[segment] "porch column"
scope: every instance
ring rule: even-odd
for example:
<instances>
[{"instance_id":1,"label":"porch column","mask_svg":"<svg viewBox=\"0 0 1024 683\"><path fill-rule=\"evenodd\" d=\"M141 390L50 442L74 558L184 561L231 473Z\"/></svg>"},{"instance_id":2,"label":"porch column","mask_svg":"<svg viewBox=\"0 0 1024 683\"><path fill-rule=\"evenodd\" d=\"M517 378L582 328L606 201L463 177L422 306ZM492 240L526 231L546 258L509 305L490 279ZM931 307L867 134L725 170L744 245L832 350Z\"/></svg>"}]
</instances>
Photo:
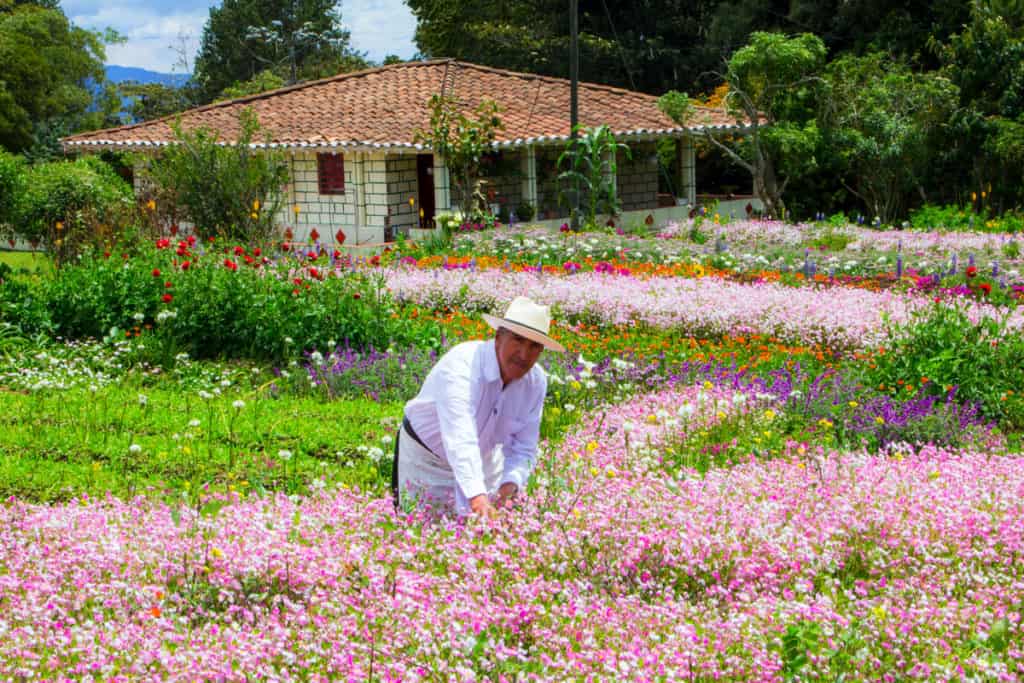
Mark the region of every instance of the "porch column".
<instances>
[{"instance_id":1,"label":"porch column","mask_svg":"<svg viewBox=\"0 0 1024 683\"><path fill-rule=\"evenodd\" d=\"M685 199L692 207L696 202L695 165L695 150L692 137L688 135L677 140L677 161L680 180L679 197Z\"/></svg>"},{"instance_id":2,"label":"porch column","mask_svg":"<svg viewBox=\"0 0 1024 683\"><path fill-rule=\"evenodd\" d=\"M353 243L360 244L367 224L366 167L365 169L367 152L355 152L352 173L352 182L354 209L354 225L355 233Z\"/></svg>"},{"instance_id":3,"label":"porch column","mask_svg":"<svg viewBox=\"0 0 1024 683\"><path fill-rule=\"evenodd\" d=\"M435 213L448 212L452 211L450 181L449 172L442 156L435 153L433 156L434 161L433 170L433 174L435 201Z\"/></svg>"},{"instance_id":4,"label":"porch column","mask_svg":"<svg viewBox=\"0 0 1024 683\"><path fill-rule=\"evenodd\" d=\"M520 158L520 162L522 178L521 194L524 201L528 203L533 207L535 212L534 219L538 218L540 208L538 204L536 161L536 155L534 145L529 145L524 148Z\"/></svg>"}]
</instances>

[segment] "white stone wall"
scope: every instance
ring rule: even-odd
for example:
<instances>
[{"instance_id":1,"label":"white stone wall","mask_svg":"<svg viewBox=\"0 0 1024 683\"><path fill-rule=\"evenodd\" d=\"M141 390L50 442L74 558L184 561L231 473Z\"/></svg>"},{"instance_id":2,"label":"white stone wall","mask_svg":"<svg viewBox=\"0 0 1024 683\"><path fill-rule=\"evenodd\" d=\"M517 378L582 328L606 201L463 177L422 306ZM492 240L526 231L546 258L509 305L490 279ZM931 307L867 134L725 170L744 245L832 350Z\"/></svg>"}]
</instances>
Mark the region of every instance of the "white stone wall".
<instances>
[{"instance_id":1,"label":"white stone wall","mask_svg":"<svg viewBox=\"0 0 1024 683\"><path fill-rule=\"evenodd\" d=\"M400 233L408 235L408 230L419 226L419 193L417 171L417 155L403 155L386 158L388 206L390 210L390 222L396 236ZM415 201L410 204L410 197Z\"/></svg>"},{"instance_id":2,"label":"white stone wall","mask_svg":"<svg viewBox=\"0 0 1024 683\"><path fill-rule=\"evenodd\" d=\"M631 157L627 158L625 153L620 151L617 155L617 191L620 202L621 210L626 211L657 207L658 177L658 165L656 144L652 143L630 144Z\"/></svg>"}]
</instances>

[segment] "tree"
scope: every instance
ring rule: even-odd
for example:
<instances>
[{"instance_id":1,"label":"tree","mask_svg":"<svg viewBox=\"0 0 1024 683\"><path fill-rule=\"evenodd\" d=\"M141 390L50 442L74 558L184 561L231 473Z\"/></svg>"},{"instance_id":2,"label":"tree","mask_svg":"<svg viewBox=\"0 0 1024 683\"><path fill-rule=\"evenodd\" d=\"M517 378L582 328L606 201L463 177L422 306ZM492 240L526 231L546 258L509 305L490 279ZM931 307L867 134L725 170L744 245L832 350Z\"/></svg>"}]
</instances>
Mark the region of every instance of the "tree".
<instances>
[{"instance_id":1,"label":"tree","mask_svg":"<svg viewBox=\"0 0 1024 683\"><path fill-rule=\"evenodd\" d=\"M154 189L154 204L157 210L172 219L179 216L191 222L201 237L218 236L236 240L260 243L270 238L275 230L274 219L284 200L282 191L289 181L288 165L282 153L271 150L253 150L250 145L259 134L259 123L251 110L245 109L240 116L238 139L232 144L221 144L216 133L201 128L185 132L178 123L174 127L176 142L168 147L143 170L145 184Z\"/></svg>"},{"instance_id":2,"label":"tree","mask_svg":"<svg viewBox=\"0 0 1024 683\"><path fill-rule=\"evenodd\" d=\"M819 137L815 116L815 109L820 82L819 73L824 63L825 49L820 39L810 34L789 38L779 34L755 33L748 45L737 51L729 61L725 77L728 87L724 101L726 108L743 129L742 135L723 135L707 128L701 132L707 140L751 174L754 192L762 202L768 216L781 216L785 210L782 195L791 176L806 172L815 165L814 153ZM669 93L661 98L662 109L671 112L670 98L678 99L678 93Z\"/></svg>"},{"instance_id":3,"label":"tree","mask_svg":"<svg viewBox=\"0 0 1024 683\"><path fill-rule=\"evenodd\" d=\"M681 0L579 0L580 78L585 81L605 83L658 94L681 84L690 89L714 63L701 50L703 34L716 0L685 2ZM450 57L485 65L560 77L568 77L569 25L568 4L562 0L406 0L417 18L416 43L421 53L431 58Z\"/></svg>"},{"instance_id":4,"label":"tree","mask_svg":"<svg viewBox=\"0 0 1024 683\"><path fill-rule=\"evenodd\" d=\"M60 10L19 3L0 12L0 145L12 151L25 151L47 137L48 130L69 133L96 127L110 121L112 98L106 97L99 108L94 106L94 94L88 82L103 85L105 78L103 63L105 56L104 43L118 38L112 33L102 34L74 27Z\"/></svg>"},{"instance_id":5,"label":"tree","mask_svg":"<svg viewBox=\"0 0 1024 683\"><path fill-rule=\"evenodd\" d=\"M428 143L435 154L442 157L451 177L453 189L458 191L463 217L467 219L474 215L474 196L480 173L480 163L484 153L490 150L496 134L503 126L498 115L499 109L496 103L490 100L484 100L474 109L475 118L469 118L460 110L458 102L449 96L433 95L428 104L431 111L430 131L416 131L416 141Z\"/></svg>"},{"instance_id":6,"label":"tree","mask_svg":"<svg viewBox=\"0 0 1024 683\"><path fill-rule=\"evenodd\" d=\"M223 91L220 99L227 100L253 95L283 87L285 83L283 79L271 70L266 70L257 74L251 79L245 82L237 82Z\"/></svg>"},{"instance_id":7,"label":"tree","mask_svg":"<svg viewBox=\"0 0 1024 683\"><path fill-rule=\"evenodd\" d=\"M829 64L826 72L828 108L823 112L822 119L832 143L846 166L847 177L842 181L849 190L864 201L871 214L888 223L900 214L907 193L916 189L923 201L927 196L921 178L931 159L932 134L947 125L957 104L958 90L950 80L935 72L914 73L906 64L892 60L886 54L874 53L863 57L845 56Z\"/></svg>"},{"instance_id":8,"label":"tree","mask_svg":"<svg viewBox=\"0 0 1024 683\"><path fill-rule=\"evenodd\" d=\"M209 102L219 97L224 90L236 83L249 81L268 68L289 83L308 78L322 77L366 66L365 58L351 50L349 32L343 28L336 0L225 0L221 6L212 8L201 39L200 50L195 62L195 78L199 86L201 102Z\"/></svg>"},{"instance_id":9,"label":"tree","mask_svg":"<svg viewBox=\"0 0 1024 683\"><path fill-rule=\"evenodd\" d=\"M185 88L170 86L163 83L140 83L132 81L126 81L119 84L119 92L122 97L130 101L130 111L133 122L149 121L183 111L192 105L188 97L188 92Z\"/></svg>"}]
</instances>

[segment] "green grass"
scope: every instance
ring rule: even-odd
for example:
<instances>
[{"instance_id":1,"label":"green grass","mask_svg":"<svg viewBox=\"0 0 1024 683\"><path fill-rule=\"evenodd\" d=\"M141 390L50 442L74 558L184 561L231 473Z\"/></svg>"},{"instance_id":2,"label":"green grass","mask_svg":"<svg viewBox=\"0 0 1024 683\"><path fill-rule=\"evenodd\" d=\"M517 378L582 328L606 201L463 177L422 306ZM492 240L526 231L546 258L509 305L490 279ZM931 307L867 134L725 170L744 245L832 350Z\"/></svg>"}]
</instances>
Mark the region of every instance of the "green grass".
<instances>
[{"instance_id":1,"label":"green grass","mask_svg":"<svg viewBox=\"0 0 1024 683\"><path fill-rule=\"evenodd\" d=\"M138 389L118 384L92 391L83 388L32 393L0 390L0 496L37 501L65 500L85 494L91 496L174 495L201 487L217 490L306 492L319 480L384 492L389 477L390 451L380 438L393 435L402 405L363 399L327 402L319 397L273 397L266 389L231 393L205 400L168 382L146 389L146 402L141 404ZM365 452L372 446L385 451L383 456L373 460ZM233 407L237 400L245 401L244 408ZM279 452L288 451L292 456L283 459Z\"/></svg>"},{"instance_id":2,"label":"green grass","mask_svg":"<svg viewBox=\"0 0 1024 683\"><path fill-rule=\"evenodd\" d=\"M6 264L17 273L30 276L38 276L47 275L52 272L52 262L48 256L42 253L0 250L0 264Z\"/></svg>"}]
</instances>

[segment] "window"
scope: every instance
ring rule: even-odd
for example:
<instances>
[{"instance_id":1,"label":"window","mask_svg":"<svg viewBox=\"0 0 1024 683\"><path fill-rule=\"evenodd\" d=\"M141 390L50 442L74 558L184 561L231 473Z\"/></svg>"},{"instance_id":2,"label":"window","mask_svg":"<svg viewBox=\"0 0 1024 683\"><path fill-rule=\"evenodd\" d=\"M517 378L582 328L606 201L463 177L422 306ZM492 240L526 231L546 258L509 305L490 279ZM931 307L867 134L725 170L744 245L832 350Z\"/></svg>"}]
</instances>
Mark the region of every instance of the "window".
<instances>
[{"instance_id":1,"label":"window","mask_svg":"<svg viewBox=\"0 0 1024 683\"><path fill-rule=\"evenodd\" d=\"M344 154L321 153L317 155L319 194L345 194L344 158Z\"/></svg>"}]
</instances>

